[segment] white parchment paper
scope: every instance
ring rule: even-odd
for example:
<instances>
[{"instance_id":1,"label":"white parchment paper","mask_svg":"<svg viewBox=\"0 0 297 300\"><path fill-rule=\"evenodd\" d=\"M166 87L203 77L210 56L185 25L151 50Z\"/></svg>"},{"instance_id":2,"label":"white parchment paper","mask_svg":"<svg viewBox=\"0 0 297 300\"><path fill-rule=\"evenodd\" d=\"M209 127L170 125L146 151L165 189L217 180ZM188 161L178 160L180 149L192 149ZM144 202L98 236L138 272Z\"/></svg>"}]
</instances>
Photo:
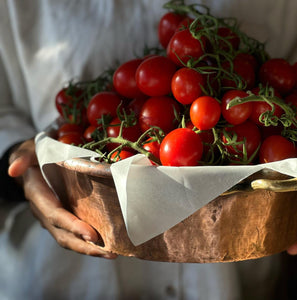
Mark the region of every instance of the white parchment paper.
<instances>
[{"instance_id":1,"label":"white parchment paper","mask_svg":"<svg viewBox=\"0 0 297 300\"><path fill-rule=\"evenodd\" d=\"M176 167L152 166L149 160L143 155L139 154L111 165L111 169L128 235L134 245L138 245L164 232L192 214L197 210L242 180L254 173L263 169L270 169L290 176L297 177L297 159L289 159L277 162L266 164L243 166L222 166ZM52 186L52 180L60 180L55 176L50 176L50 165L63 161L79 157L89 159L99 156L96 152L61 143L47 136L44 131L35 138L37 155L43 174L49 185Z\"/></svg>"}]
</instances>

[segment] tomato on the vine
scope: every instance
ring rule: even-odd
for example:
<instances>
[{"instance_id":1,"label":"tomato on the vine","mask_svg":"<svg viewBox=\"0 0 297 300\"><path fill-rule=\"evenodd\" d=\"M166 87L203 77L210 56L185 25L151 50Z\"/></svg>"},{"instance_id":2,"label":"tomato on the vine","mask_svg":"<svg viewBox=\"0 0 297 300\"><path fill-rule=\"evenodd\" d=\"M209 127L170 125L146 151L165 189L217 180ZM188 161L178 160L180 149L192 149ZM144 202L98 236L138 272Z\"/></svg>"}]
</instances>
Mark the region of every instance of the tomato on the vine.
<instances>
[{"instance_id":1,"label":"tomato on the vine","mask_svg":"<svg viewBox=\"0 0 297 300\"><path fill-rule=\"evenodd\" d=\"M139 123L142 130L144 132L153 126L160 127L166 134L172 130L177 127L177 122L176 115L178 115L180 111L179 105L173 98L166 96L161 96L159 97L152 97L147 100L142 107L139 117Z\"/></svg>"},{"instance_id":2,"label":"tomato on the vine","mask_svg":"<svg viewBox=\"0 0 297 300\"><path fill-rule=\"evenodd\" d=\"M160 158L160 143L152 137L148 139L143 146L143 148L147 151L151 153L158 159Z\"/></svg>"},{"instance_id":3,"label":"tomato on the vine","mask_svg":"<svg viewBox=\"0 0 297 300\"><path fill-rule=\"evenodd\" d=\"M204 76L194 69L184 67L177 70L172 78L171 88L174 98L182 104L190 104L202 94L202 90L204 83Z\"/></svg>"},{"instance_id":4,"label":"tomato on the vine","mask_svg":"<svg viewBox=\"0 0 297 300\"><path fill-rule=\"evenodd\" d=\"M259 158L260 163L265 163L277 161L289 158L293 158L296 157L296 149L293 143L284 137L280 135L273 135L268 137L267 137L263 142L260 149Z\"/></svg>"},{"instance_id":5,"label":"tomato on the vine","mask_svg":"<svg viewBox=\"0 0 297 300\"><path fill-rule=\"evenodd\" d=\"M72 144L76 146L81 145L79 144L84 144L84 140L81 134L77 132L72 132L65 134L59 137L58 140L59 141L66 144Z\"/></svg>"},{"instance_id":6,"label":"tomato on the vine","mask_svg":"<svg viewBox=\"0 0 297 300\"><path fill-rule=\"evenodd\" d=\"M196 166L201 158L203 153L203 147L202 142L198 134L192 130L187 128L179 128L172 131L166 135L161 143L160 150L160 159L163 166Z\"/></svg>"},{"instance_id":7,"label":"tomato on the vine","mask_svg":"<svg viewBox=\"0 0 297 300\"><path fill-rule=\"evenodd\" d=\"M162 96L170 94L171 90L171 81L174 74L176 70L176 66L171 60L163 56L155 55L146 59L141 63L137 69L136 74L136 82L139 89L145 94L149 96Z\"/></svg>"},{"instance_id":8,"label":"tomato on the vine","mask_svg":"<svg viewBox=\"0 0 297 300\"><path fill-rule=\"evenodd\" d=\"M64 135L66 135L70 133L76 133L80 135L84 134L83 133L83 127L80 126L76 124L72 123L63 123L59 128L57 132L57 136L60 137Z\"/></svg>"},{"instance_id":9,"label":"tomato on the vine","mask_svg":"<svg viewBox=\"0 0 297 300\"><path fill-rule=\"evenodd\" d=\"M283 95L285 95L291 92L296 82L296 80L293 67L284 59L280 58L273 58L269 60L262 64L259 71L259 79L262 84L271 86Z\"/></svg>"},{"instance_id":10,"label":"tomato on the vine","mask_svg":"<svg viewBox=\"0 0 297 300\"><path fill-rule=\"evenodd\" d=\"M128 61L120 65L115 71L113 77L113 85L116 91L121 95L128 98L133 98L138 97L142 95L142 93L137 86L135 77L136 71L139 65L142 63L143 59L137 58Z\"/></svg>"},{"instance_id":11,"label":"tomato on the vine","mask_svg":"<svg viewBox=\"0 0 297 300\"><path fill-rule=\"evenodd\" d=\"M165 48L166 48L171 38L176 31L179 27L183 19L184 19L185 15L179 14L173 12L169 12L165 14L161 17L161 18L158 25L158 36L160 44Z\"/></svg>"},{"instance_id":12,"label":"tomato on the vine","mask_svg":"<svg viewBox=\"0 0 297 300\"><path fill-rule=\"evenodd\" d=\"M92 135L97 128L98 130L98 127L93 125L89 125L85 130L84 129L83 136L86 142L90 142L94 140L93 136Z\"/></svg>"},{"instance_id":13,"label":"tomato on the vine","mask_svg":"<svg viewBox=\"0 0 297 300\"><path fill-rule=\"evenodd\" d=\"M126 150L122 150L120 151L115 151L115 152L111 154L111 160L115 162L117 162L125 159L134 155L136 154L132 151Z\"/></svg>"},{"instance_id":14,"label":"tomato on the vine","mask_svg":"<svg viewBox=\"0 0 297 300\"><path fill-rule=\"evenodd\" d=\"M227 109L227 105L236 97L243 98L247 97L249 95L247 93L241 90L230 90L225 93L222 98L221 102L222 114L226 121L232 125L236 125L244 122L248 119L252 112L252 108L253 108L252 102L248 102L239 104Z\"/></svg>"},{"instance_id":15,"label":"tomato on the vine","mask_svg":"<svg viewBox=\"0 0 297 300\"><path fill-rule=\"evenodd\" d=\"M98 119L101 119L103 115L109 115L112 117L116 117L117 115L117 109L121 103L121 99L116 93L112 92L99 92L92 97L88 105L87 110L87 117L90 124L96 126L98 125Z\"/></svg>"},{"instance_id":16,"label":"tomato on the vine","mask_svg":"<svg viewBox=\"0 0 297 300\"><path fill-rule=\"evenodd\" d=\"M198 98L191 104L190 111L190 119L194 126L200 130L207 130L212 128L216 125L220 118L221 114L221 108L220 104L215 98L208 96L202 96Z\"/></svg>"},{"instance_id":17,"label":"tomato on the vine","mask_svg":"<svg viewBox=\"0 0 297 300\"><path fill-rule=\"evenodd\" d=\"M220 39L219 40L219 48L225 51L230 52L236 51L239 47L240 43L240 39L238 35L228 27L220 27L217 32L218 36L222 38Z\"/></svg>"},{"instance_id":18,"label":"tomato on the vine","mask_svg":"<svg viewBox=\"0 0 297 300\"><path fill-rule=\"evenodd\" d=\"M193 37L189 29L185 29L177 32L171 38L167 47L167 55L176 65L181 66L187 63L190 58L199 59L205 52L206 40L203 35L200 40Z\"/></svg>"}]
</instances>

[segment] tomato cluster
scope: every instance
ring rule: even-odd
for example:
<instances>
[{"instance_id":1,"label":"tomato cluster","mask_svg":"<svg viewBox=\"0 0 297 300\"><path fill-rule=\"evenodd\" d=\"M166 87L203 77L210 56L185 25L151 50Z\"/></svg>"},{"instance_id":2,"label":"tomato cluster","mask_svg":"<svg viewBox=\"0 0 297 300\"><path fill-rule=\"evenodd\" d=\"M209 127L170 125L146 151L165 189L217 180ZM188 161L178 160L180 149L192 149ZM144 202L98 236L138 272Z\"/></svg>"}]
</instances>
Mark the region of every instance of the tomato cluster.
<instances>
[{"instance_id":1,"label":"tomato cluster","mask_svg":"<svg viewBox=\"0 0 297 300\"><path fill-rule=\"evenodd\" d=\"M295 157L297 93L297 62L293 65L283 58L270 58L265 51L264 45L241 32L236 21L229 19L214 18L208 11L202 12L195 6L178 5L175 1L170 1L165 6L168 10L160 20L157 32L161 48L156 51L124 62L111 72L102 74L92 82L71 83L57 94L56 107L66 123L59 128L57 138L62 142L75 144L101 153L103 158L110 163L140 153L147 155L154 163L169 166L193 166L205 164L242 164L263 163Z\"/></svg>"}]
</instances>

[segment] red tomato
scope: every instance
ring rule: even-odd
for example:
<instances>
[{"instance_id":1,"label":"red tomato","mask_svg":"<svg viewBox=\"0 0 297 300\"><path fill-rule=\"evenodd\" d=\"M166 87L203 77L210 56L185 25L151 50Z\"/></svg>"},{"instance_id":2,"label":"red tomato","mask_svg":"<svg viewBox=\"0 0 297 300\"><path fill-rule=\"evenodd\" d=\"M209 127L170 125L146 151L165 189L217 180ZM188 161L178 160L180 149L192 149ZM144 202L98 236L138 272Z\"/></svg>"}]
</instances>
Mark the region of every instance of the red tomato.
<instances>
[{"instance_id":1,"label":"red tomato","mask_svg":"<svg viewBox=\"0 0 297 300\"><path fill-rule=\"evenodd\" d=\"M202 90L201 88L204 84L204 79L203 75L196 71L196 70L185 67L178 70L174 75L172 79L171 86L172 93L176 100L183 104L190 104L202 94Z\"/></svg>"},{"instance_id":2,"label":"red tomato","mask_svg":"<svg viewBox=\"0 0 297 300\"><path fill-rule=\"evenodd\" d=\"M142 62L144 60L140 59L133 59L131 60L126 62L119 66L115 72L114 71L113 80L113 85L116 91L121 95L128 98L133 98L138 97L142 95L142 93L137 86L135 78L136 71L138 67Z\"/></svg>"},{"instance_id":3,"label":"red tomato","mask_svg":"<svg viewBox=\"0 0 297 300\"><path fill-rule=\"evenodd\" d=\"M202 96L198 98L192 103L192 104L190 108L190 119L194 126L200 130L207 130L212 128L216 125L220 118L221 114L221 108L219 103L215 98L208 96Z\"/></svg>"},{"instance_id":4,"label":"red tomato","mask_svg":"<svg viewBox=\"0 0 297 300\"><path fill-rule=\"evenodd\" d=\"M172 131L166 135L161 143L160 150L160 159L163 166L196 166L201 158L203 153L203 146L199 135L190 129L186 128L179 128Z\"/></svg>"},{"instance_id":5,"label":"red tomato","mask_svg":"<svg viewBox=\"0 0 297 300\"><path fill-rule=\"evenodd\" d=\"M120 104L121 104L121 100L120 98L116 93L112 92L100 92L93 96L88 105L87 110L87 117L90 124L96 126L98 125L98 119L101 119L103 115L109 115L112 117L116 117L117 113L117 109Z\"/></svg>"},{"instance_id":6,"label":"red tomato","mask_svg":"<svg viewBox=\"0 0 297 300\"><path fill-rule=\"evenodd\" d=\"M288 140L282 136L280 135L274 135L266 138L263 142L260 149L259 157L260 163L265 163L282 160L284 159L297 157L296 156L296 149L293 143Z\"/></svg>"},{"instance_id":7,"label":"red tomato","mask_svg":"<svg viewBox=\"0 0 297 300\"><path fill-rule=\"evenodd\" d=\"M238 53L235 57L235 59L239 59L241 60L248 61L253 67L255 72L257 72L259 68L259 64L256 58L256 57L251 54L247 53Z\"/></svg>"},{"instance_id":8,"label":"red tomato","mask_svg":"<svg viewBox=\"0 0 297 300\"><path fill-rule=\"evenodd\" d=\"M248 119L252 112L252 108L253 108L252 102L248 102L240 104L239 104L228 109L227 108L228 103L236 97L238 97L243 98L248 96L249 95L245 92L240 90L230 90L224 94L222 98L221 103L222 114L226 121L231 124L233 125L237 125L244 122Z\"/></svg>"},{"instance_id":9,"label":"red tomato","mask_svg":"<svg viewBox=\"0 0 297 300\"><path fill-rule=\"evenodd\" d=\"M66 134L58 138L58 142L59 141L66 144L72 144L77 146L84 143L84 142L82 135L80 133L72 132L67 134Z\"/></svg>"},{"instance_id":10,"label":"red tomato","mask_svg":"<svg viewBox=\"0 0 297 300\"><path fill-rule=\"evenodd\" d=\"M121 160L125 159L134 155L136 154L132 151L126 150L121 150L120 152L116 151L117 152L112 153L111 158L112 161L117 162Z\"/></svg>"},{"instance_id":11,"label":"red tomato","mask_svg":"<svg viewBox=\"0 0 297 300\"><path fill-rule=\"evenodd\" d=\"M233 60L233 72L240 76L246 85L245 89L250 89L254 87L256 78L254 68L249 61L237 58ZM225 87L238 88L235 81L231 79L227 78L222 78L222 86ZM222 67L226 70L230 72L232 72L232 70L229 61L227 61L222 64Z\"/></svg>"},{"instance_id":12,"label":"red tomato","mask_svg":"<svg viewBox=\"0 0 297 300\"><path fill-rule=\"evenodd\" d=\"M191 23L195 20L194 19L189 17L185 17L178 25L177 31L178 30L182 30L190 27Z\"/></svg>"},{"instance_id":13,"label":"red tomato","mask_svg":"<svg viewBox=\"0 0 297 300\"><path fill-rule=\"evenodd\" d=\"M160 143L152 138L149 138L143 146L143 148L147 151L151 153L158 159L160 159Z\"/></svg>"},{"instance_id":14,"label":"red tomato","mask_svg":"<svg viewBox=\"0 0 297 300\"><path fill-rule=\"evenodd\" d=\"M233 127L226 127L225 129L227 132L231 137L235 134L237 135L236 142L244 142L244 143L246 150L248 159L252 156L259 146L261 142L261 136L260 131L256 124L248 120L245 122L240 124ZM226 150L230 153L235 155L236 154L240 157L238 158L243 158L243 144L238 144L240 145L232 146L230 145L226 146ZM227 140L226 136L222 135L222 141L227 144Z\"/></svg>"},{"instance_id":15,"label":"red tomato","mask_svg":"<svg viewBox=\"0 0 297 300\"><path fill-rule=\"evenodd\" d=\"M285 95L291 92L296 82L294 71L293 67L284 59L278 58L274 58L267 61L260 67L259 74L259 78L261 83L265 85L267 84L275 89L283 95Z\"/></svg>"},{"instance_id":16,"label":"red tomato","mask_svg":"<svg viewBox=\"0 0 297 300\"><path fill-rule=\"evenodd\" d=\"M158 36L160 44L165 48L166 48L171 38L176 31L178 29L181 22L184 18L184 15L177 14L172 12L169 12L162 16L158 25Z\"/></svg>"},{"instance_id":17,"label":"red tomato","mask_svg":"<svg viewBox=\"0 0 297 300\"><path fill-rule=\"evenodd\" d=\"M144 104L140 113L139 118L139 123L142 130L144 132L152 126L156 126L161 128L165 133L167 133L174 129L177 125L176 117L175 113L179 114L180 110L178 103L172 98L167 96L162 96L160 97L152 97L147 100Z\"/></svg>"},{"instance_id":18,"label":"red tomato","mask_svg":"<svg viewBox=\"0 0 297 300\"><path fill-rule=\"evenodd\" d=\"M135 116L138 117L140 113L141 109L143 105L149 97L145 95L139 97L137 97L130 102L127 107L127 112L129 113L134 112Z\"/></svg>"},{"instance_id":19,"label":"red tomato","mask_svg":"<svg viewBox=\"0 0 297 300\"><path fill-rule=\"evenodd\" d=\"M295 77L295 88L297 88L297 62L295 62L292 66Z\"/></svg>"},{"instance_id":20,"label":"red tomato","mask_svg":"<svg viewBox=\"0 0 297 300\"><path fill-rule=\"evenodd\" d=\"M136 125L126 127L124 126L122 130L122 137L127 140L132 142L136 142L142 133L138 123L134 124ZM107 136L110 137L118 137L120 132L120 126L121 122L117 116L116 119L115 117L107 128ZM110 151L120 145L118 144L114 143L110 143L106 145L107 149Z\"/></svg>"},{"instance_id":21,"label":"red tomato","mask_svg":"<svg viewBox=\"0 0 297 300\"><path fill-rule=\"evenodd\" d=\"M69 90L65 88L58 92L55 98L55 102L56 108L61 116L65 118L64 110L66 109L66 111L65 112L68 114L66 115L71 114L71 109L78 108L78 109L82 108L82 101L80 98L82 94L82 90L77 88L73 88L74 90ZM70 91L71 91L71 95L70 96Z\"/></svg>"},{"instance_id":22,"label":"red tomato","mask_svg":"<svg viewBox=\"0 0 297 300\"><path fill-rule=\"evenodd\" d=\"M85 130L83 134L83 136L86 142L90 142L94 140L93 139L92 135L93 133L98 127L93 125L89 125L91 126L88 126Z\"/></svg>"},{"instance_id":23,"label":"red tomato","mask_svg":"<svg viewBox=\"0 0 297 300\"><path fill-rule=\"evenodd\" d=\"M71 133L76 133L80 135L82 135L83 132L83 128L80 126L76 124L70 123L66 123L62 125L61 125L58 130L57 134L58 138L64 135Z\"/></svg>"},{"instance_id":24,"label":"red tomato","mask_svg":"<svg viewBox=\"0 0 297 300\"><path fill-rule=\"evenodd\" d=\"M170 94L171 90L171 81L174 74L176 70L176 67L174 63L166 57L155 55L145 60L141 63L137 69L136 74L136 82L139 89L145 94L151 96L161 96L165 95Z\"/></svg>"},{"instance_id":25,"label":"red tomato","mask_svg":"<svg viewBox=\"0 0 297 300\"><path fill-rule=\"evenodd\" d=\"M220 37L222 37L223 38L219 40L219 48L225 51L234 51L238 49L239 48L240 40L240 39L237 34L227 27L219 27L217 32Z\"/></svg>"},{"instance_id":26,"label":"red tomato","mask_svg":"<svg viewBox=\"0 0 297 300\"><path fill-rule=\"evenodd\" d=\"M265 126L265 124L260 121L260 117L262 114L263 113L267 111L271 111L272 109L270 105L266 102L258 101L256 102L252 102L252 106L253 106L251 115L250 115L249 119L253 121L256 124L261 126ZM277 105L275 105L275 110L273 115L279 118L280 118L283 113L283 112L282 108ZM256 88L251 91L256 95L258 95L259 91L259 88ZM277 91L275 95L278 96L278 95Z\"/></svg>"},{"instance_id":27,"label":"red tomato","mask_svg":"<svg viewBox=\"0 0 297 300\"><path fill-rule=\"evenodd\" d=\"M182 67L184 63L185 65L191 57L197 59L203 55L205 51L204 51L206 43L205 37L203 37L199 40L194 38L188 28L183 30L178 31L172 36L167 47L167 55L175 64Z\"/></svg>"}]
</instances>

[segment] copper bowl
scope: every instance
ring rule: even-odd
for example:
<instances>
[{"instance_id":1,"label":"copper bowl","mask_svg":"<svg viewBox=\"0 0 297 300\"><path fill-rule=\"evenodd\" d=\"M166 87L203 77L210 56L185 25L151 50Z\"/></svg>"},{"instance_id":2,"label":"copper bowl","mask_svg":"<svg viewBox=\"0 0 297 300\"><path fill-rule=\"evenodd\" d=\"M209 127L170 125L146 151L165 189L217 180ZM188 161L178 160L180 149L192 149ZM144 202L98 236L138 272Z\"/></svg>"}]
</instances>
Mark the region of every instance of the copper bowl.
<instances>
[{"instance_id":1,"label":"copper bowl","mask_svg":"<svg viewBox=\"0 0 297 300\"><path fill-rule=\"evenodd\" d=\"M92 162L84 159L73 159L56 164L57 171L61 173L64 183L54 188L65 206L77 216L94 227L100 234L102 238L101 249L125 256L132 256L142 259L155 261L208 263L237 261L258 258L282 252L297 240L297 205L296 180L271 171L263 174L263 172L255 174L215 199L175 226L161 234L138 246L132 244L127 234L109 164Z\"/></svg>"}]
</instances>

